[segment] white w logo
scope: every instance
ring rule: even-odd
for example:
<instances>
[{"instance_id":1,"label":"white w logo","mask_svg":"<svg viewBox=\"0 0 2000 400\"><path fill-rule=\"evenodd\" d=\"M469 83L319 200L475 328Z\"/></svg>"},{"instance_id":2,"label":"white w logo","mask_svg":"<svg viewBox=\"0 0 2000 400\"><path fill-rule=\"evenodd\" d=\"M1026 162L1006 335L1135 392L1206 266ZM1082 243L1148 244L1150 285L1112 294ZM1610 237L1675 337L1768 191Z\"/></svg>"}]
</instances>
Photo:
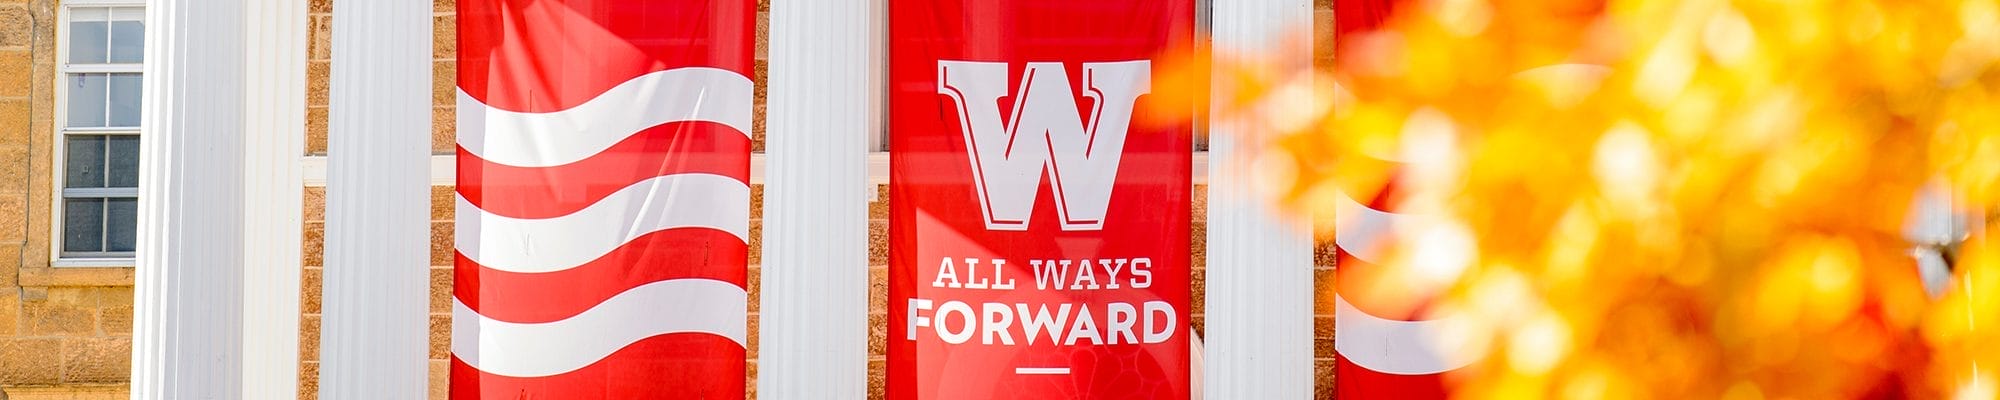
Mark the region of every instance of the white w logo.
<instances>
[{"instance_id":1,"label":"white w logo","mask_svg":"<svg viewBox=\"0 0 2000 400\"><path fill-rule=\"evenodd\" d=\"M1061 62L1028 62L1013 98L1011 124L1003 124L996 106L999 98L1008 95L1007 63L940 60L938 68L939 92L955 100L988 230L1026 231L1044 170L1050 178L1062 231L1101 230L1137 96L1150 93L1150 60L1084 63L1082 77L1083 95L1094 100L1087 127L1077 114L1077 103Z\"/></svg>"}]
</instances>

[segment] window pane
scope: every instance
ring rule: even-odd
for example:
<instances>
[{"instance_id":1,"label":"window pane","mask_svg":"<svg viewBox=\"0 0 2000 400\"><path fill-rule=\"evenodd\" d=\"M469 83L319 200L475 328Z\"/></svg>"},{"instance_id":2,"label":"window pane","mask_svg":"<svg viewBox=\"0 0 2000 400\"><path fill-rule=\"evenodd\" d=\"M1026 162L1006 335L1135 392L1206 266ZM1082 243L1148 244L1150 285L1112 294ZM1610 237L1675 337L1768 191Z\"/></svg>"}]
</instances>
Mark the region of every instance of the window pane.
<instances>
[{"instance_id":1,"label":"window pane","mask_svg":"<svg viewBox=\"0 0 2000 400\"><path fill-rule=\"evenodd\" d=\"M108 141L107 163L108 167L105 176L107 187L137 187L140 136L132 135L113 135L107 137Z\"/></svg>"},{"instance_id":2,"label":"window pane","mask_svg":"<svg viewBox=\"0 0 2000 400\"><path fill-rule=\"evenodd\" d=\"M101 14L96 21L80 20L85 17L84 9L77 9L72 16L72 20L69 24L69 63L106 63L107 45L107 22L101 21ZM100 15L103 9L95 9Z\"/></svg>"},{"instance_id":3,"label":"window pane","mask_svg":"<svg viewBox=\"0 0 2000 400\"><path fill-rule=\"evenodd\" d=\"M104 203L103 199L65 199L63 252L103 252L103 223Z\"/></svg>"},{"instance_id":4,"label":"window pane","mask_svg":"<svg viewBox=\"0 0 2000 400\"><path fill-rule=\"evenodd\" d=\"M109 120L106 126L123 127L135 127L139 125L141 96L142 87L141 83L142 77L138 74L110 74L109 79Z\"/></svg>"},{"instance_id":5,"label":"window pane","mask_svg":"<svg viewBox=\"0 0 2000 400\"><path fill-rule=\"evenodd\" d=\"M67 114L69 127L105 127L106 98L108 82L106 74L75 74L68 77L67 90L66 94L69 98Z\"/></svg>"},{"instance_id":6,"label":"window pane","mask_svg":"<svg viewBox=\"0 0 2000 400\"><path fill-rule=\"evenodd\" d=\"M69 135L66 143L65 172L65 188L92 188L105 187L105 165L106 135Z\"/></svg>"},{"instance_id":7,"label":"window pane","mask_svg":"<svg viewBox=\"0 0 2000 400\"><path fill-rule=\"evenodd\" d=\"M136 230L136 198L112 198L107 200L107 206L105 244L105 251L124 252L134 251Z\"/></svg>"},{"instance_id":8,"label":"window pane","mask_svg":"<svg viewBox=\"0 0 2000 400\"><path fill-rule=\"evenodd\" d=\"M112 21L110 25L110 36L109 63L140 63L143 59L143 51L144 35L143 22L137 21Z\"/></svg>"}]
</instances>

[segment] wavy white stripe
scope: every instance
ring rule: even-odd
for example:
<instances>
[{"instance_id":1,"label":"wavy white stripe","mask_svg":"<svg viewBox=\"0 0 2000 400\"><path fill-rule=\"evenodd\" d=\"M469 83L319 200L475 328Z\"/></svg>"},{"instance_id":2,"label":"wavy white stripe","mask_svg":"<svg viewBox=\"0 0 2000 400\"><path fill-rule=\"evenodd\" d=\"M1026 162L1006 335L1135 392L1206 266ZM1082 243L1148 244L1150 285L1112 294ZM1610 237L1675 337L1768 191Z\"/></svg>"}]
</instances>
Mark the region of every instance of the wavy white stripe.
<instances>
[{"instance_id":1,"label":"wavy white stripe","mask_svg":"<svg viewBox=\"0 0 2000 400\"><path fill-rule=\"evenodd\" d=\"M533 273L561 271L589 262L636 238L655 231L677 228L708 228L727 232L747 242L750 189L743 181L714 174L686 173L650 178L623 188L581 210L562 216L544 219L523 219L496 215L476 207L461 195L457 196L455 243L457 250L484 267L510 272Z\"/></svg>"},{"instance_id":2,"label":"wavy white stripe","mask_svg":"<svg viewBox=\"0 0 2000 400\"><path fill-rule=\"evenodd\" d=\"M454 297L451 352L470 366L491 374L515 377L537 377L561 374L583 368L637 341L662 334L677 333L703 333L726 337L741 345L746 344L747 292L734 284L710 279L675 279L646 284L625 291L575 316L555 322L526 324L493 320L479 314Z\"/></svg>"},{"instance_id":3,"label":"wavy white stripe","mask_svg":"<svg viewBox=\"0 0 2000 400\"><path fill-rule=\"evenodd\" d=\"M1410 232L1422 232L1422 228L1428 228L1427 224L1442 224L1444 220L1420 214L1399 214L1374 209L1354 200L1354 196L1348 196L1348 192L1338 192L1334 207L1334 244L1340 244L1340 251L1369 264L1385 264L1391 247L1401 235Z\"/></svg>"},{"instance_id":4,"label":"wavy white stripe","mask_svg":"<svg viewBox=\"0 0 2000 400\"><path fill-rule=\"evenodd\" d=\"M542 113L527 113L499 109L487 105L459 89L457 114L458 144L487 161L518 167L542 167L562 165L588 158L640 131L663 123L685 121L705 121L724 124L747 136L751 130L754 86L749 78L728 70L702 67L689 67L654 72L628 80L581 104L566 110Z\"/></svg>"},{"instance_id":5,"label":"wavy white stripe","mask_svg":"<svg viewBox=\"0 0 2000 400\"><path fill-rule=\"evenodd\" d=\"M1360 310L1336 294L1335 333L1336 350L1349 361L1373 371L1402 375L1418 375L1435 374L1463 367L1477 358L1467 356L1453 357L1453 353L1441 348L1439 332L1447 321L1440 319L1424 321L1404 321L1379 318Z\"/></svg>"}]
</instances>

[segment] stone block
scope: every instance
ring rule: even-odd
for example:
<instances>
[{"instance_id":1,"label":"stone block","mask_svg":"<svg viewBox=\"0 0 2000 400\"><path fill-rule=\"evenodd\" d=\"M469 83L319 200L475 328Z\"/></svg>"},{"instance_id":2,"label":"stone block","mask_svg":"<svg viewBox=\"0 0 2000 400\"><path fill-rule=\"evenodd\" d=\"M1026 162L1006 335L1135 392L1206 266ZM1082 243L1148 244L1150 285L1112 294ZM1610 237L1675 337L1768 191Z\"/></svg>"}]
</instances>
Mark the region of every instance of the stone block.
<instances>
[{"instance_id":1,"label":"stone block","mask_svg":"<svg viewBox=\"0 0 2000 400\"><path fill-rule=\"evenodd\" d=\"M1333 315L1336 307L1334 298L1335 290L1337 283L1335 271L1330 269L1317 269L1313 272L1314 278L1314 315Z\"/></svg>"},{"instance_id":2,"label":"stone block","mask_svg":"<svg viewBox=\"0 0 2000 400\"><path fill-rule=\"evenodd\" d=\"M329 106L330 70L330 61L309 61L307 68L307 107Z\"/></svg>"},{"instance_id":3,"label":"stone block","mask_svg":"<svg viewBox=\"0 0 2000 400\"><path fill-rule=\"evenodd\" d=\"M31 45L33 37L32 29L35 25L32 16L26 7L19 5L0 5L0 47L25 47Z\"/></svg>"},{"instance_id":4,"label":"stone block","mask_svg":"<svg viewBox=\"0 0 2000 400\"><path fill-rule=\"evenodd\" d=\"M16 99L12 100L0 100L0 146L15 145L28 145L32 136L31 117L31 104L29 100L23 99ZM13 182L0 182L0 184L10 184ZM9 160L17 161L22 159L14 158Z\"/></svg>"},{"instance_id":5,"label":"stone block","mask_svg":"<svg viewBox=\"0 0 2000 400\"><path fill-rule=\"evenodd\" d=\"M887 220L871 220L869 224L869 265L887 265L889 234Z\"/></svg>"},{"instance_id":6,"label":"stone block","mask_svg":"<svg viewBox=\"0 0 2000 400\"><path fill-rule=\"evenodd\" d=\"M52 385L60 382L62 367L62 360L58 355L62 354L62 338L9 338L0 340L0 382L4 382L9 386L38 385Z\"/></svg>"},{"instance_id":7,"label":"stone block","mask_svg":"<svg viewBox=\"0 0 2000 400\"><path fill-rule=\"evenodd\" d=\"M1337 377L1335 373L1337 363L1333 360L1315 360L1314 367L1315 399L1320 400L1331 400L1337 398L1336 394L1334 389Z\"/></svg>"},{"instance_id":8,"label":"stone block","mask_svg":"<svg viewBox=\"0 0 2000 400\"><path fill-rule=\"evenodd\" d=\"M760 220L763 216L764 190L766 186L760 183L750 185L751 192L750 201L750 218L753 220Z\"/></svg>"},{"instance_id":9,"label":"stone block","mask_svg":"<svg viewBox=\"0 0 2000 400\"><path fill-rule=\"evenodd\" d=\"M18 50L0 51L0 71L11 71L0 75L0 98L14 98L27 97L32 89L32 73L21 73L21 71L30 71L33 60L30 52L24 49Z\"/></svg>"},{"instance_id":10,"label":"stone block","mask_svg":"<svg viewBox=\"0 0 2000 400\"><path fill-rule=\"evenodd\" d=\"M886 356L887 337L886 314L878 313L870 313L867 318L868 320L868 341L867 343L868 355L872 357L882 356Z\"/></svg>"},{"instance_id":11,"label":"stone block","mask_svg":"<svg viewBox=\"0 0 2000 400\"><path fill-rule=\"evenodd\" d=\"M433 102L432 106L455 105L456 99L456 61L433 61Z\"/></svg>"},{"instance_id":12,"label":"stone block","mask_svg":"<svg viewBox=\"0 0 2000 400\"><path fill-rule=\"evenodd\" d=\"M452 299L454 287L454 271L452 267L434 267L429 270L430 306L430 312L449 314L452 310Z\"/></svg>"},{"instance_id":13,"label":"stone block","mask_svg":"<svg viewBox=\"0 0 2000 400\"><path fill-rule=\"evenodd\" d=\"M317 399L318 386L318 371L319 363L315 361L301 362L300 368L299 391L298 396L300 400L313 400Z\"/></svg>"},{"instance_id":14,"label":"stone block","mask_svg":"<svg viewBox=\"0 0 2000 400\"><path fill-rule=\"evenodd\" d=\"M134 308L130 304L121 306L108 306L100 309L100 327L105 335L133 335Z\"/></svg>"},{"instance_id":15,"label":"stone block","mask_svg":"<svg viewBox=\"0 0 2000 400\"><path fill-rule=\"evenodd\" d=\"M322 317L316 313L300 317L300 327L299 360L316 363L320 359L320 346L322 334Z\"/></svg>"},{"instance_id":16,"label":"stone block","mask_svg":"<svg viewBox=\"0 0 2000 400\"><path fill-rule=\"evenodd\" d=\"M870 360L868 366L869 370L868 375L868 395L870 399L882 399L886 398L886 360Z\"/></svg>"},{"instance_id":17,"label":"stone block","mask_svg":"<svg viewBox=\"0 0 2000 400\"><path fill-rule=\"evenodd\" d=\"M302 265L307 266L323 266L324 244L324 222L305 222L302 237Z\"/></svg>"},{"instance_id":18,"label":"stone block","mask_svg":"<svg viewBox=\"0 0 2000 400\"><path fill-rule=\"evenodd\" d=\"M428 366L428 399L433 400L445 400L449 399L450 382L450 364L449 360L431 360Z\"/></svg>"},{"instance_id":19,"label":"stone block","mask_svg":"<svg viewBox=\"0 0 2000 400\"><path fill-rule=\"evenodd\" d=\"M318 15L310 16L308 22L308 56L310 61L322 61L331 59L331 31L332 15ZM317 3L324 0L313 0Z\"/></svg>"},{"instance_id":20,"label":"stone block","mask_svg":"<svg viewBox=\"0 0 2000 400\"><path fill-rule=\"evenodd\" d=\"M310 222L323 222L325 219L325 196L326 192L324 187L307 187L303 189L303 220Z\"/></svg>"},{"instance_id":21,"label":"stone block","mask_svg":"<svg viewBox=\"0 0 2000 400\"><path fill-rule=\"evenodd\" d=\"M18 272L20 267L23 248L21 244L13 243L0 244L0 288L18 286ZM4 295L14 295L13 291L0 290ZM0 334L5 334L12 331L0 328ZM7 324L4 320L0 324Z\"/></svg>"},{"instance_id":22,"label":"stone block","mask_svg":"<svg viewBox=\"0 0 2000 400\"><path fill-rule=\"evenodd\" d=\"M768 59L770 28L769 21L769 11L759 11L755 17L754 40L755 45L753 59L762 61Z\"/></svg>"},{"instance_id":23,"label":"stone block","mask_svg":"<svg viewBox=\"0 0 2000 400\"><path fill-rule=\"evenodd\" d=\"M1334 47L1335 25L1334 12L1329 9L1321 8L1314 11L1313 36L1313 58L1317 67L1328 67L1335 54Z\"/></svg>"},{"instance_id":24,"label":"stone block","mask_svg":"<svg viewBox=\"0 0 2000 400\"><path fill-rule=\"evenodd\" d=\"M328 119L328 107L322 105L318 106L308 107L306 114L306 153L313 155L327 155Z\"/></svg>"},{"instance_id":25,"label":"stone block","mask_svg":"<svg viewBox=\"0 0 2000 400\"><path fill-rule=\"evenodd\" d=\"M748 293L747 298L747 312L754 314L760 312L761 296L761 266L757 265L752 265L747 268L746 289Z\"/></svg>"},{"instance_id":26,"label":"stone block","mask_svg":"<svg viewBox=\"0 0 2000 400\"><path fill-rule=\"evenodd\" d=\"M95 287L90 289L90 297L95 298L97 307L126 306L130 306L134 305L134 288L129 286L103 286L101 287Z\"/></svg>"},{"instance_id":27,"label":"stone block","mask_svg":"<svg viewBox=\"0 0 2000 400\"><path fill-rule=\"evenodd\" d=\"M17 291L11 290L0 290L0 337L9 337L18 334L20 324L21 298Z\"/></svg>"},{"instance_id":28,"label":"stone block","mask_svg":"<svg viewBox=\"0 0 2000 400\"><path fill-rule=\"evenodd\" d=\"M454 222L431 222L430 251L430 266L451 266L454 262L454 234L453 230Z\"/></svg>"},{"instance_id":29,"label":"stone block","mask_svg":"<svg viewBox=\"0 0 2000 400\"><path fill-rule=\"evenodd\" d=\"M753 103L752 153L762 153L766 151L765 146L766 139L764 126L767 109L763 99L759 97Z\"/></svg>"},{"instance_id":30,"label":"stone block","mask_svg":"<svg viewBox=\"0 0 2000 400\"><path fill-rule=\"evenodd\" d=\"M433 221L450 221L454 220L456 201L456 194L454 186L432 186L430 190L430 216Z\"/></svg>"},{"instance_id":31,"label":"stone block","mask_svg":"<svg viewBox=\"0 0 2000 400\"><path fill-rule=\"evenodd\" d=\"M97 301L92 295L90 288L76 287L56 287L48 289L48 295L42 301L53 305L93 307L97 305Z\"/></svg>"},{"instance_id":32,"label":"stone block","mask_svg":"<svg viewBox=\"0 0 2000 400\"><path fill-rule=\"evenodd\" d=\"M310 315L315 314L320 314L322 309L323 289L323 268L315 267L304 267L301 274L301 313Z\"/></svg>"},{"instance_id":33,"label":"stone block","mask_svg":"<svg viewBox=\"0 0 2000 400\"><path fill-rule=\"evenodd\" d=\"M22 316L28 335L96 335L98 313L94 307L63 303L56 301L25 301L22 305ZM50 290L51 297L64 291Z\"/></svg>"},{"instance_id":34,"label":"stone block","mask_svg":"<svg viewBox=\"0 0 2000 400\"><path fill-rule=\"evenodd\" d=\"M447 314L432 314L429 318L429 360L450 360L451 329L451 316Z\"/></svg>"},{"instance_id":35,"label":"stone block","mask_svg":"<svg viewBox=\"0 0 2000 400\"><path fill-rule=\"evenodd\" d=\"M1205 313L1206 275L1206 269L1194 269L1190 271L1190 313Z\"/></svg>"},{"instance_id":36,"label":"stone block","mask_svg":"<svg viewBox=\"0 0 2000 400\"><path fill-rule=\"evenodd\" d=\"M434 107L433 113L432 146L434 154L454 154L456 150L456 134L455 104L439 104Z\"/></svg>"},{"instance_id":37,"label":"stone block","mask_svg":"<svg viewBox=\"0 0 2000 400\"><path fill-rule=\"evenodd\" d=\"M761 264L762 228L762 224L761 219L752 219L749 225L747 249L748 255L748 264L755 265Z\"/></svg>"},{"instance_id":38,"label":"stone block","mask_svg":"<svg viewBox=\"0 0 2000 400\"><path fill-rule=\"evenodd\" d=\"M887 309L886 305L888 296L886 289L886 284L888 273L888 267L879 265L869 267L869 278L871 283L869 297L869 307L868 309L870 313L886 313ZM877 286L875 282L883 282L882 286Z\"/></svg>"},{"instance_id":39,"label":"stone block","mask_svg":"<svg viewBox=\"0 0 2000 400\"><path fill-rule=\"evenodd\" d=\"M121 383L130 381L130 374L132 342L129 336L112 337L71 338L63 340L63 371L62 382L67 383Z\"/></svg>"},{"instance_id":40,"label":"stone block","mask_svg":"<svg viewBox=\"0 0 2000 400\"><path fill-rule=\"evenodd\" d=\"M1318 267L1333 267L1337 265L1337 244L1333 232L1329 231L1321 233L1315 233L1314 238L1314 265Z\"/></svg>"},{"instance_id":41,"label":"stone block","mask_svg":"<svg viewBox=\"0 0 2000 400\"><path fill-rule=\"evenodd\" d=\"M746 356L748 360L756 360L759 356L760 342L759 326L760 328L760 319L757 315L753 314L747 319L746 344Z\"/></svg>"},{"instance_id":42,"label":"stone block","mask_svg":"<svg viewBox=\"0 0 2000 400\"><path fill-rule=\"evenodd\" d=\"M746 364L746 388L745 386L746 395L745 399L750 400L757 400L757 388L758 366L756 360L753 356Z\"/></svg>"},{"instance_id":43,"label":"stone block","mask_svg":"<svg viewBox=\"0 0 2000 400\"><path fill-rule=\"evenodd\" d=\"M433 58L441 60L455 60L457 39L456 34L456 14L444 14L434 16L432 39L433 39Z\"/></svg>"},{"instance_id":44,"label":"stone block","mask_svg":"<svg viewBox=\"0 0 2000 400\"><path fill-rule=\"evenodd\" d=\"M27 213L28 202L25 194L15 193L0 193L0 243L17 243L25 241L24 228L28 224Z\"/></svg>"}]
</instances>

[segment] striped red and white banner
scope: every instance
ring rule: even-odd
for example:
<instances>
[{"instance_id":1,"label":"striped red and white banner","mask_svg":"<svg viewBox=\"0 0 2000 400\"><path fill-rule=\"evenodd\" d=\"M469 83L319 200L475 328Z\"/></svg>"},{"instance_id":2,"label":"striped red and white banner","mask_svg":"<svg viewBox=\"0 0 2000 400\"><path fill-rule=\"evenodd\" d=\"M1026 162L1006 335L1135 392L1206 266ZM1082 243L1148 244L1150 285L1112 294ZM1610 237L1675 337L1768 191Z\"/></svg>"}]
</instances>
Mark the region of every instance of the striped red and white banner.
<instances>
[{"instance_id":1,"label":"striped red and white banner","mask_svg":"<svg viewBox=\"0 0 2000 400\"><path fill-rule=\"evenodd\" d=\"M1425 216L1392 212L1396 194L1393 186L1362 201L1355 199L1354 191L1342 190L1336 210L1337 278L1335 301L1335 347L1337 359L1337 395L1346 399L1448 399L1442 374L1465 366L1467 357L1447 353L1439 344L1440 330L1447 322L1427 310L1437 287L1410 286L1409 271L1390 271L1385 268L1408 268L1387 261L1399 232L1419 231L1429 222Z\"/></svg>"},{"instance_id":2,"label":"striped red and white banner","mask_svg":"<svg viewBox=\"0 0 2000 400\"><path fill-rule=\"evenodd\" d=\"M1410 281L1411 271L1388 270L1409 266L1388 261L1399 232L1406 234L1422 230L1431 222L1428 216L1395 212L1400 193L1396 177L1414 167L1391 155L1366 155L1371 170L1392 172L1385 188L1344 184L1336 207L1337 281L1335 305L1336 392L1343 399L1444 399L1450 397L1442 375L1465 366L1471 358L1450 353L1439 345L1440 329L1448 322L1429 312L1428 306L1437 288ZM1384 25L1398 8L1410 6L1406 0L1354 0L1336 2L1336 48L1353 41L1352 35L1363 35Z\"/></svg>"},{"instance_id":3,"label":"striped red and white banner","mask_svg":"<svg viewBox=\"0 0 2000 400\"><path fill-rule=\"evenodd\" d=\"M745 395L749 151L754 88L751 78L755 4L748 0L462 0L458 1L456 254L452 320L451 397L455 399L520 398L613 399L742 399Z\"/></svg>"}]
</instances>

